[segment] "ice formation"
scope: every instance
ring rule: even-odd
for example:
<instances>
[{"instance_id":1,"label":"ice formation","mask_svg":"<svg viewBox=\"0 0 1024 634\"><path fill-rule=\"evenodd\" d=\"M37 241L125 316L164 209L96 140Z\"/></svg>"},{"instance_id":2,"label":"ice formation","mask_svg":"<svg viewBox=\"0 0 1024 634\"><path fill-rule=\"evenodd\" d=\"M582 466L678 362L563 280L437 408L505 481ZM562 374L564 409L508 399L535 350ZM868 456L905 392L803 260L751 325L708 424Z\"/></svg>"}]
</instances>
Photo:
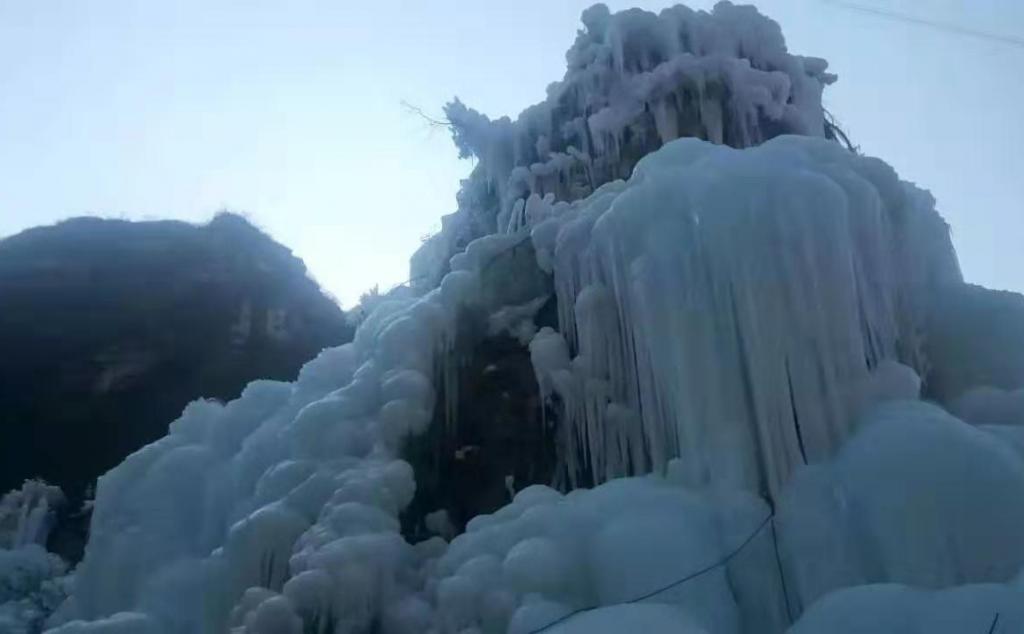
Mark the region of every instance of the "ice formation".
<instances>
[{"instance_id":1,"label":"ice formation","mask_svg":"<svg viewBox=\"0 0 1024 634\"><path fill-rule=\"evenodd\" d=\"M677 5L656 14L635 9L612 14L604 5L595 5L581 16L585 26L568 52L565 78L549 86L546 99L522 112L514 122L506 117L493 121L456 100L445 109L461 153L481 161L459 195L459 212L443 219L443 229L414 256L413 279L424 288L437 283L446 270L448 258L473 239L490 233L516 231L532 213L530 194L561 200L581 199L606 182L628 177L639 158L679 137L693 137L744 148L781 134L831 136L821 102L822 89L835 80L822 59L789 54L779 26L750 7L721 2L709 13Z\"/></svg>"},{"instance_id":2,"label":"ice formation","mask_svg":"<svg viewBox=\"0 0 1024 634\"><path fill-rule=\"evenodd\" d=\"M27 480L23 486L4 495L0 500L0 548L14 549L31 544L44 545L54 522L56 510L64 503L64 495L59 487L49 485L39 480Z\"/></svg>"},{"instance_id":3,"label":"ice formation","mask_svg":"<svg viewBox=\"0 0 1024 634\"><path fill-rule=\"evenodd\" d=\"M353 628L369 623L396 590L395 573L411 555L411 547L400 538L396 516L410 500L415 486L409 465L394 458L401 437L428 424L434 405L433 376L454 322L452 314L472 293L472 272L452 273L436 291L418 301L382 304L361 326L353 344L329 350L304 367L296 383L255 382L233 403L196 402L189 407L164 439L136 453L99 481L89 546L76 578L76 592L68 612L91 620L127 610L148 613L166 632L222 631L228 623L260 632L260 623L286 621L281 605L326 624L336 617ZM345 597L342 605L310 603L317 595ZM274 594L294 589L302 597L293 605Z\"/></svg>"},{"instance_id":4,"label":"ice formation","mask_svg":"<svg viewBox=\"0 0 1024 634\"><path fill-rule=\"evenodd\" d=\"M987 289L973 284L961 284L947 288L933 299L928 311L927 336L923 342L929 365L925 396L948 405L972 390L998 397L999 392L1013 392L1024 386L1024 355L1013 353L1024 348L1024 295ZM996 412L991 411L963 412L969 416L983 414L988 416ZM970 399L978 404L977 394Z\"/></svg>"},{"instance_id":5,"label":"ice formation","mask_svg":"<svg viewBox=\"0 0 1024 634\"><path fill-rule=\"evenodd\" d=\"M1024 578L1013 584L970 584L939 591L928 591L895 584L882 584L856 587L839 591L812 607L801 621L791 630L791 634L876 634L880 633L905 634L956 634L966 631L991 632L1024 632Z\"/></svg>"},{"instance_id":6,"label":"ice formation","mask_svg":"<svg viewBox=\"0 0 1024 634\"><path fill-rule=\"evenodd\" d=\"M918 402L901 402L879 407L833 463L806 467L793 478L780 502L778 523L788 582L805 606L832 590L863 584L897 582L921 588L942 588L969 582L1006 582L1024 568L1024 537L1016 527L1024 525L1024 463L1007 438L966 424L935 406ZM829 553L827 558L800 555L809 552Z\"/></svg>"},{"instance_id":7,"label":"ice formation","mask_svg":"<svg viewBox=\"0 0 1024 634\"><path fill-rule=\"evenodd\" d=\"M291 488L231 529L222 553L215 550L205 563L181 559L148 578L134 605L146 614L110 616L101 622L68 624L58 632L222 631L228 624L240 632L368 631L374 623L384 632L506 632L528 634L583 608L614 605L650 595L644 602L609 611L585 612L557 624L551 631L573 632L634 622L653 628L670 620L697 633L783 632L791 617L831 590L886 581L937 589L969 581L993 596L973 609L978 614L1015 596L1011 582L1024 566L1024 460L998 439L927 404L900 401L873 411L833 462L803 469L783 496L774 528L769 504L755 495L727 487L693 489L681 460L670 461L665 476L617 479L595 488L562 493L540 485L521 490L512 503L492 514L476 518L450 545L437 537L411 546L399 536L393 494L412 482L399 461L374 474L373 467L350 462L347 481L322 508L316 523L303 522L292 509L310 498L310 481L292 476ZM145 544L135 542L117 559L105 559L103 570L80 570L78 584L114 579ZM843 612L843 593L810 610L812 624ZM913 605L928 595L909 592L899 609L927 624L930 613ZM191 620L200 611L220 610L215 621L204 624ZM237 596L225 602L220 585L232 580ZM89 593L86 585L75 593L78 610ZM699 573L684 585L671 585L686 573ZM115 537L123 541L135 532L130 525ZM163 526L152 520L142 530L159 532ZM163 532L149 537L180 538L180 533ZM897 621L882 632L905 632ZM275 551L288 561L277 568Z\"/></svg>"},{"instance_id":8,"label":"ice formation","mask_svg":"<svg viewBox=\"0 0 1024 634\"><path fill-rule=\"evenodd\" d=\"M830 139L819 96L831 78L823 61L788 54L777 26L752 9L721 2L711 14L675 7L659 14L588 9L564 80L516 120L491 121L456 102L448 111L460 149L481 159L443 230L414 257L412 287L372 296L352 344L327 350L306 365L294 383L256 381L231 403L197 401L189 406L163 439L137 452L99 480L86 556L74 574L73 594L49 620L55 634L338 634L515 634L640 631L727 633L966 631L997 613L1007 627L1018 623L1024 550L1024 428L1016 424L1017 392L967 391L952 409L966 421L917 399L932 370L925 343L936 296L962 283L946 227L928 194L900 180L884 162L850 153ZM511 501L460 526L443 507L412 510L419 475L406 452L412 441L458 428L459 377L466 346L482 337L504 337L527 349L560 462L553 482L534 483L504 477ZM558 317L539 323L553 293ZM436 535L414 540L410 522Z\"/></svg>"},{"instance_id":9,"label":"ice formation","mask_svg":"<svg viewBox=\"0 0 1024 634\"><path fill-rule=\"evenodd\" d=\"M67 597L69 580L65 575L67 571L66 564L57 556L47 552L41 545L31 544L12 549L0 549L0 632L7 634L33 634L40 631L47 616L55 610Z\"/></svg>"},{"instance_id":10,"label":"ice formation","mask_svg":"<svg viewBox=\"0 0 1024 634\"><path fill-rule=\"evenodd\" d=\"M190 406L164 439L133 455L99 482L87 555L76 575L76 591L57 619L115 619L105 633L130 622L162 632L364 632L530 632L574 610L628 601L718 561L749 536L756 537L742 553L686 584L650 598L687 613L695 631L740 634L758 622L781 632L806 605L833 589L888 580L936 588L966 582L1006 582L1024 563L1024 462L1004 439L924 405L883 408L826 467L873 401L917 397L918 375L895 359L915 361L912 333L918 269L948 255L920 250L900 226L918 226L935 211L879 161L854 156L824 140L786 136L745 151L680 139L641 161L631 181L612 183L578 204L533 204L541 213L531 233L493 235L472 242L437 288L416 299L383 300L361 325L352 344L326 351L305 367L295 383L256 382L229 405L200 401ZM566 468L587 468L601 487L564 494L540 485L520 491L509 507L475 519L449 545L437 538L411 545L402 536L399 515L415 494L414 473L399 457L403 438L431 424L438 390L449 380L455 329L485 301L479 271L498 254L521 245L530 235L539 260L554 274L562 333L545 328L529 344L543 394L562 399ZM781 494L776 552L762 523L772 512L762 493ZM530 303L505 312L504 326L523 320L537 308ZM613 618L657 619L657 609ZM801 470L789 487L782 486L805 460L819 464ZM611 480L650 471L667 475Z\"/></svg>"},{"instance_id":11,"label":"ice formation","mask_svg":"<svg viewBox=\"0 0 1024 634\"><path fill-rule=\"evenodd\" d=\"M853 417L876 390L891 386L896 396L917 397L914 373L896 362L923 367L916 341L921 316L913 310L932 289L916 272L942 269L952 252L947 241L935 249L907 228L944 227L926 195L897 179L893 171L878 160L852 155L833 143L786 136L743 151L690 139L675 141L640 161L630 181L610 183L580 203L554 205L531 230L540 265L553 269L561 332L576 357L538 368L566 404L567 471L570 482L595 481L662 468L671 457L683 457L692 483L724 482L777 493L795 466L828 458L847 437Z\"/></svg>"},{"instance_id":12,"label":"ice formation","mask_svg":"<svg viewBox=\"0 0 1024 634\"><path fill-rule=\"evenodd\" d=\"M9 492L0 499L0 631L9 634L30 634L39 630L45 617L65 599L67 593L66 564L57 556L47 552L44 547L54 522L56 509L64 503L64 495L60 489L37 480L29 480L19 489Z\"/></svg>"},{"instance_id":13,"label":"ice formation","mask_svg":"<svg viewBox=\"0 0 1024 634\"><path fill-rule=\"evenodd\" d=\"M952 402L950 408L953 413L965 420L980 424L1007 424L1024 425L1024 388L1013 390L1004 390L989 386L980 386L967 391Z\"/></svg>"}]
</instances>

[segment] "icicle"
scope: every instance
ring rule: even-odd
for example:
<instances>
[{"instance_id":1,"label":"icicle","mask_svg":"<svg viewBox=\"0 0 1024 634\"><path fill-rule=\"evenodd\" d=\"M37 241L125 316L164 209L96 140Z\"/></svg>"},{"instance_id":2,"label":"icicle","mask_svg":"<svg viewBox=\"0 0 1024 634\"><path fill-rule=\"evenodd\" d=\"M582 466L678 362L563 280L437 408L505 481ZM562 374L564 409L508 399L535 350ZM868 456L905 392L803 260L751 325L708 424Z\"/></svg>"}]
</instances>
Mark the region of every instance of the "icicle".
<instances>
[{"instance_id":1,"label":"icicle","mask_svg":"<svg viewBox=\"0 0 1024 634\"><path fill-rule=\"evenodd\" d=\"M896 360L902 334L899 300L919 282L888 273L916 236L900 233L902 208L891 206L881 194L901 187L892 173L878 170L872 160L854 156L824 141L786 137L744 152L687 139L674 142L641 161L629 183L601 190L550 221L560 225L551 258L551 224L539 225L534 235L539 258L553 266L561 330L573 353L573 391L567 391L565 421L584 464L569 462L598 480L620 472L627 460L637 469L662 469L673 457L682 457L680 472L693 484L717 482L778 491L796 465L828 458L848 435L855 407L849 395L868 379L867 357ZM639 414L637 424L626 430L606 415L611 402ZM643 458L622 448L644 447ZM930 261L943 260L945 253L926 255Z\"/></svg>"},{"instance_id":2,"label":"icicle","mask_svg":"<svg viewBox=\"0 0 1024 634\"><path fill-rule=\"evenodd\" d=\"M707 95L706 90L701 90L700 95L700 119L704 129L707 140L713 143L720 144L724 142L723 118L723 107L719 100Z\"/></svg>"},{"instance_id":3,"label":"icicle","mask_svg":"<svg viewBox=\"0 0 1024 634\"><path fill-rule=\"evenodd\" d=\"M64 495L59 487L49 485L40 480L26 480L21 488L7 493L0 499L0 548L14 549L31 544L45 545L54 523L56 510L66 501Z\"/></svg>"},{"instance_id":4,"label":"icicle","mask_svg":"<svg viewBox=\"0 0 1024 634\"><path fill-rule=\"evenodd\" d=\"M513 206L511 212L507 225L503 233L510 234L516 233L522 226L524 222L523 218L524 214L525 199L518 199ZM536 195L532 194L531 197Z\"/></svg>"},{"instance_id":5,"label":"icicle","mask_svg":"<svg viewBox=\"0 0 1024 634\"><path fill-rule=\"evenodd\" d=\"M674 102L668 98L655 100L652 110L658 135L663 145L679 137L678 124L678 113Z\"/></svg>"}]
</instances>

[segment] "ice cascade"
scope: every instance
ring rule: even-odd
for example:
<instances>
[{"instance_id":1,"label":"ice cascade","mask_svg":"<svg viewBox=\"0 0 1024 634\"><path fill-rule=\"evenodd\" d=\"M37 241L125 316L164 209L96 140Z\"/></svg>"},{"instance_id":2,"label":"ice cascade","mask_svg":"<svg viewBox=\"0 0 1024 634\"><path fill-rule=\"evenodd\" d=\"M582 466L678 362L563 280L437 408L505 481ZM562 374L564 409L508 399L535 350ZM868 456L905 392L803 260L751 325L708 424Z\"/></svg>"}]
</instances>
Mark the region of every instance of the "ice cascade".
<instances>
[{"instance_id":1,"label":"ice cascade","mask_svg":"<svg viewBox=\"0 0 1024 634\"><path fill-rule=\"evenodd\" d=\"M0 596L0 625L52 612L39 598L71 596L49 619L50 634L530 634L629 630L718 634L986 631L993 610L1008 628L1023 622L1024 445L1019 384L964 392L951 415L918 399L930 369L925 336L937 292L963 284L948 232L928 193L900 180L887 164L840 147L821 104L821 90L834 79L823 60L789 54L778 26L752 9L721 2L710 14L675 6L659 14L592 7L569 54L565 78L515 120L491 120L456 101L446 110L460 152L481 159L440 232L413 257L411 286L375 296L351 344L323 351L292 382L256 381L232 402L195 401L170 426L167 436L130 456L99 480L85 558L71 577L43 586L65 572L35 544L0 553L0 567L30 591ZM443 508L415 508L427 479L407 451L411 442L458 427L459 343L467 331L517 345L526 378L537 374L526 400L544 403L545 431L554 434L559 461L554 482L506 482L509 503L460 524ZM37 492L0 503L0 536L15 546L44 540L51 502ZM956 372L947 381L971 389L977 372ZM435 536L407 530L411 519Z\"/></svg>"},{"instance_id":2,"label":"ice cascade","mask_svg":"<svg viewBox=\"0 0 1024 634\"><path fill-rule=\"evenodd\" d=\"M832 142L800 137L781 137L742 151L693 139L679 139L641 160L630 180L609 183L581 202L549 206L531 230L539 264L554 271L561 334L548 332L533 346L542 385L553 385L566 410L563 438L567 478L574 484L663 469L670 458L681 457L692 485L715 483L778 492L796 466L828 459L848 436L855 414L881 396L917 398L919 385L908 365L920 372L923 365L917 339L922 317L914 311L935 285L960 280L945 226L927 194L902 181L881 161L851 154ZM561 336L575 356L550 364L536 351ZM947 271L945 279L924 274Z\"/></svg>"}]
</instances>

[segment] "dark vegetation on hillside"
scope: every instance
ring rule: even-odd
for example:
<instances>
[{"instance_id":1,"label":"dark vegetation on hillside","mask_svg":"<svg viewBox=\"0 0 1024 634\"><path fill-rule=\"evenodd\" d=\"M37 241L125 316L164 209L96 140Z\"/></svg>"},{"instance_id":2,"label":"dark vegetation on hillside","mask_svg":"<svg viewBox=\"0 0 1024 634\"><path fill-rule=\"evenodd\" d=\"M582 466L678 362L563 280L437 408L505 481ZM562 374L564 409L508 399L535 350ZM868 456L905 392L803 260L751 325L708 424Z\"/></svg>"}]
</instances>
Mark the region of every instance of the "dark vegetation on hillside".
<instances>
[{"instance_id":1,"label":"dark vegetation on hillside","mask_svg":"<svg viewBox=\"0 0 1024 634\"><path fill-rule=\"evenodd\" d=\"M224 212L202 226L173 221L135 222L80 217L51 226L31 229L0 241L0 492L19 486L26 477L41 477L64 488L75 505L95 479L138 448L165 435L167 427L189 401L201 397L228 399L236 397L248 381L258 378L293 379L301 365L324 348L351 340L352 332L341 310L308 275L302 261L240 216Z\"/></svg>"}]
</instances>

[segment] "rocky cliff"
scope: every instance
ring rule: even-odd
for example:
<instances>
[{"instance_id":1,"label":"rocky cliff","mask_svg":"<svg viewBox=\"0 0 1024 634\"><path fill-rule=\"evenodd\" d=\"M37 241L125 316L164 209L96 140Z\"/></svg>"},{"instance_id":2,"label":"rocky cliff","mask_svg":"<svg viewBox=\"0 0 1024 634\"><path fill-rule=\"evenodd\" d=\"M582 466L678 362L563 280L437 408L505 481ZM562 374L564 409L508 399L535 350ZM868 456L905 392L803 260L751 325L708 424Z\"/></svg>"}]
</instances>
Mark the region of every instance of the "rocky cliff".
<instances>
[{"instance_id":1,"label":"rocky cliff","mask_svg":"<svg viewBox=\"0 0 1024 634\"><path fill-rule=\"evenodd\" d=\"M18 487L26 477L41 477L62 487L72 499L79 498L98 476L143 445L165 435L169 422L194 398L234 399L249 381L258 378L293 379L302 363L325 347L350 341L352 332L341 310L308 275L302 261L240 216L223 212L204 226L169 221L132 222L84 217L25 231L0 242L0 491Z\"/></svg>"}]
</instances>

